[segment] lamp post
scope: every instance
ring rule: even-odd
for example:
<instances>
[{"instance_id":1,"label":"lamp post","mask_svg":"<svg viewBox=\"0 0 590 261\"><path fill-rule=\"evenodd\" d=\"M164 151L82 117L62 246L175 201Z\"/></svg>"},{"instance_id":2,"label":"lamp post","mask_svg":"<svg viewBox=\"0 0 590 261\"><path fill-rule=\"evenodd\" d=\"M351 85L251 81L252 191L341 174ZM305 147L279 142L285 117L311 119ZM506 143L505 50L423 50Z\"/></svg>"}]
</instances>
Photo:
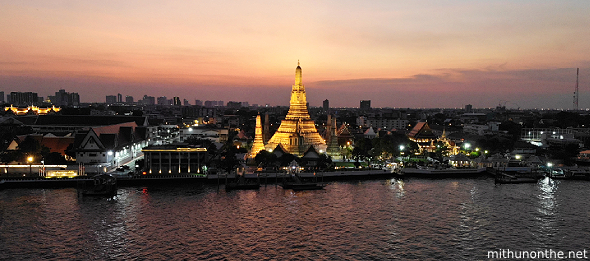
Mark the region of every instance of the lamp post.
<instances>
[{"instance_id":1,"label":"lamp post","mask_svg":"<svg viewBox=\"0 0 590 261\"><path fill-rule=\"evenodd\" d=\"M27 158L27 162L28 161L30 166L30 170L29 174L31 177L32 173L32 166L33 158L34 157L30 156Z\"/></svg>"},{"instance_id":2,"label":"lamp post","mask_svg":"<svg viewBox=\"0 0 590 261\"><path fill-rule=\"evenodd\" d=\"M549 169L549 177L552 177L552 167L553 165L550 161L549 163L548 161L547 166Z\"/></svg>"},{"instance_id":3,"label":"lamp post","mask_svg":"<svg viewBox=\"0 0 590 261\"><path fill-rule=\"evenodd\" d=\"M464 149L467 151L468 150L470 150L471 144L469 143L465 143L464 145Z\"/></svg>"}]
</instances>

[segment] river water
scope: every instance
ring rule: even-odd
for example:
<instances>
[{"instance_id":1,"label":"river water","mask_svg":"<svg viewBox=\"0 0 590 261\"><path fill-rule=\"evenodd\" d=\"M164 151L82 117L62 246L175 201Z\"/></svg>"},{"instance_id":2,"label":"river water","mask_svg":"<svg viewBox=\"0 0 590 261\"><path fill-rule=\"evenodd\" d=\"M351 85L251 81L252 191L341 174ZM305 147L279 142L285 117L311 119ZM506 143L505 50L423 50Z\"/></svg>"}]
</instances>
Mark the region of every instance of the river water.
<instances>
[{"instance_id":1,"label":"river water","mask_svg":"<svg viewBox=\"0 0 590 261\"><path fill-rule=\"evenodd\" d=\"M509 184L495 185L492 178L431 180L425 179L395 179L329 183L324 190L293 192L271 184L256 191L225 191L214 185L186 184L173 186L121 187L115 199L93 198L79 198L75 189L7 189L0 191L0 260L127 260L131 259L150 260L383 260L390 259L413 260L486 260L488 251L503 249L530 251L543 250L581 251L590 249L590 181L553 181L546 179L536 184Z\"/></svg>"}]
</instances>

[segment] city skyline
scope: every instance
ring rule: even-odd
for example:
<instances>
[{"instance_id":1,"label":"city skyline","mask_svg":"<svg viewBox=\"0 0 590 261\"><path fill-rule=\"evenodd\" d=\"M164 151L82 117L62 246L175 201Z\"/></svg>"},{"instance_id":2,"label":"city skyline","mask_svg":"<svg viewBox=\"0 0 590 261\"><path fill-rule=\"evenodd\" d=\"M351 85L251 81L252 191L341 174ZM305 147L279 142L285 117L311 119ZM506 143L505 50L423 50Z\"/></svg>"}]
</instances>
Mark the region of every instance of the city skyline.
<instances>
[{"instance_id":1,"label":"city skyline","mask_svg":"<svg viewBox=\"0 0 590 261\"><path fill-rule=\"evenodd\" d=\"M488 1L475 3L459 0L433 3L426 1L404 3L371 1L362 4L351 2L276 2L255 1L242 4L231 2L200 3L116 2L69 2L49 3L42 1L15 2L1 1L0 26L7 29L0 32L0 91L32 91L46 97L60 89L80 93L81 102L104 102L106 96L119 93L140 99L143 95L177 97L194 103L194 99L205 100L246 101L252 104L288 105L292 76L297 60L301 60L310 106L321 106L323 100L328 99L331 107L359 107L359 100L372 100L372 107L460 107L471 103L475 108L493 107L505 101L509 107L571 109L577 67L581 69L579 109L590 108L590 35L586 25L590 23L590 3L586 1L543 2L535 1Z\"/></svg>"}]
</instances>

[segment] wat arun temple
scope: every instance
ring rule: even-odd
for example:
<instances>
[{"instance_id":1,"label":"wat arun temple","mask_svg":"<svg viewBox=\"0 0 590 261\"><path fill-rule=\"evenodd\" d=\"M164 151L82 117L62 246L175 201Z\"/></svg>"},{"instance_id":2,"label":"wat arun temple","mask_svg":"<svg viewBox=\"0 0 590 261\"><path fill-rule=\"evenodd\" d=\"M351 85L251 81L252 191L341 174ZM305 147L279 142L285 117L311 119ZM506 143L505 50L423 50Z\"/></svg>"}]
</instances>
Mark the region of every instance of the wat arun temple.
<instances>
[{"instance_id":1,"label":"wat arun temple","mask_svg":"<svg viewBox=\"0 0 590 261\"><path fill-rule=\"evenodd\" d=\"M290 107L288 113L278 129L265 145L263 144L262 133L262 127L260 124L260 116L257 117L255 139L251 153L252 156L256 155L264 147L265 150L272 151L279 147L286 152L297 156L301 156L311 147L320 153L324 153L327 147L326 142L320 135L317 130L314 122L311 118L308 111L305 88L302 82L302 70L299 64L296 68L295 83L292 87L290 103Z\"/></svg>"}]
</instances>

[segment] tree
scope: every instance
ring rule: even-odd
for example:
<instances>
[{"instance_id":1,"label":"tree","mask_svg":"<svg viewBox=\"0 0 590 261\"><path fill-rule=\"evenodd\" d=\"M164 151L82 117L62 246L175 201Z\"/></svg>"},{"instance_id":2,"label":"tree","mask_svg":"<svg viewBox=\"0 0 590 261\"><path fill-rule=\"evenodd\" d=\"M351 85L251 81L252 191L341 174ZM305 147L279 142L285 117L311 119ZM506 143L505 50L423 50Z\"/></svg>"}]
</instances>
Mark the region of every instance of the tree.
<instances>
[{"instance_id":1,"label":"tree","mask_svg":"<svg viewBox=\"0 0 590 261\"><path fill-rule=\"evenodd\" d=\"M359 140L355 142L355 146L353 150L352 149L352 154L353 158L357 161L361 161L364 160L370 156L370 151L373 147L370 139L366 138Z\"/></svg>"},{"instance_id":2,"label":"tree","mask_svg":"<svg viewBox=\"0 0 590 261\"><path fill-rule=\"evenodd\" d=\"M45 165L46 164L53 165L63 165L67 164L67 162L64 157L60 153L56 152L51 152L43 156Z\"/></svg>"},{"instance_id":3,"label":"tree","mask_svg":"<svg viewBox=\"0 0 590 261\"><path fill-rule=\"evenodd\" d=\"M254 159L256 163L257 166L266 167L275 166L278 162L276 155L272 153L265 150L262 150L256 155Z\"/></svg>"},{"instance_id":4,"label":"tree","mask_svg":"<svg viewBox=\"0 0 590 261\"><path fill-rule=\"evenodd\" d=\"M31 136L27 136L18 146L18 151L19 149L22 153L29 154L38 154L41 150L41 146L39 142Z\"/></svg>"}]
</instances>

